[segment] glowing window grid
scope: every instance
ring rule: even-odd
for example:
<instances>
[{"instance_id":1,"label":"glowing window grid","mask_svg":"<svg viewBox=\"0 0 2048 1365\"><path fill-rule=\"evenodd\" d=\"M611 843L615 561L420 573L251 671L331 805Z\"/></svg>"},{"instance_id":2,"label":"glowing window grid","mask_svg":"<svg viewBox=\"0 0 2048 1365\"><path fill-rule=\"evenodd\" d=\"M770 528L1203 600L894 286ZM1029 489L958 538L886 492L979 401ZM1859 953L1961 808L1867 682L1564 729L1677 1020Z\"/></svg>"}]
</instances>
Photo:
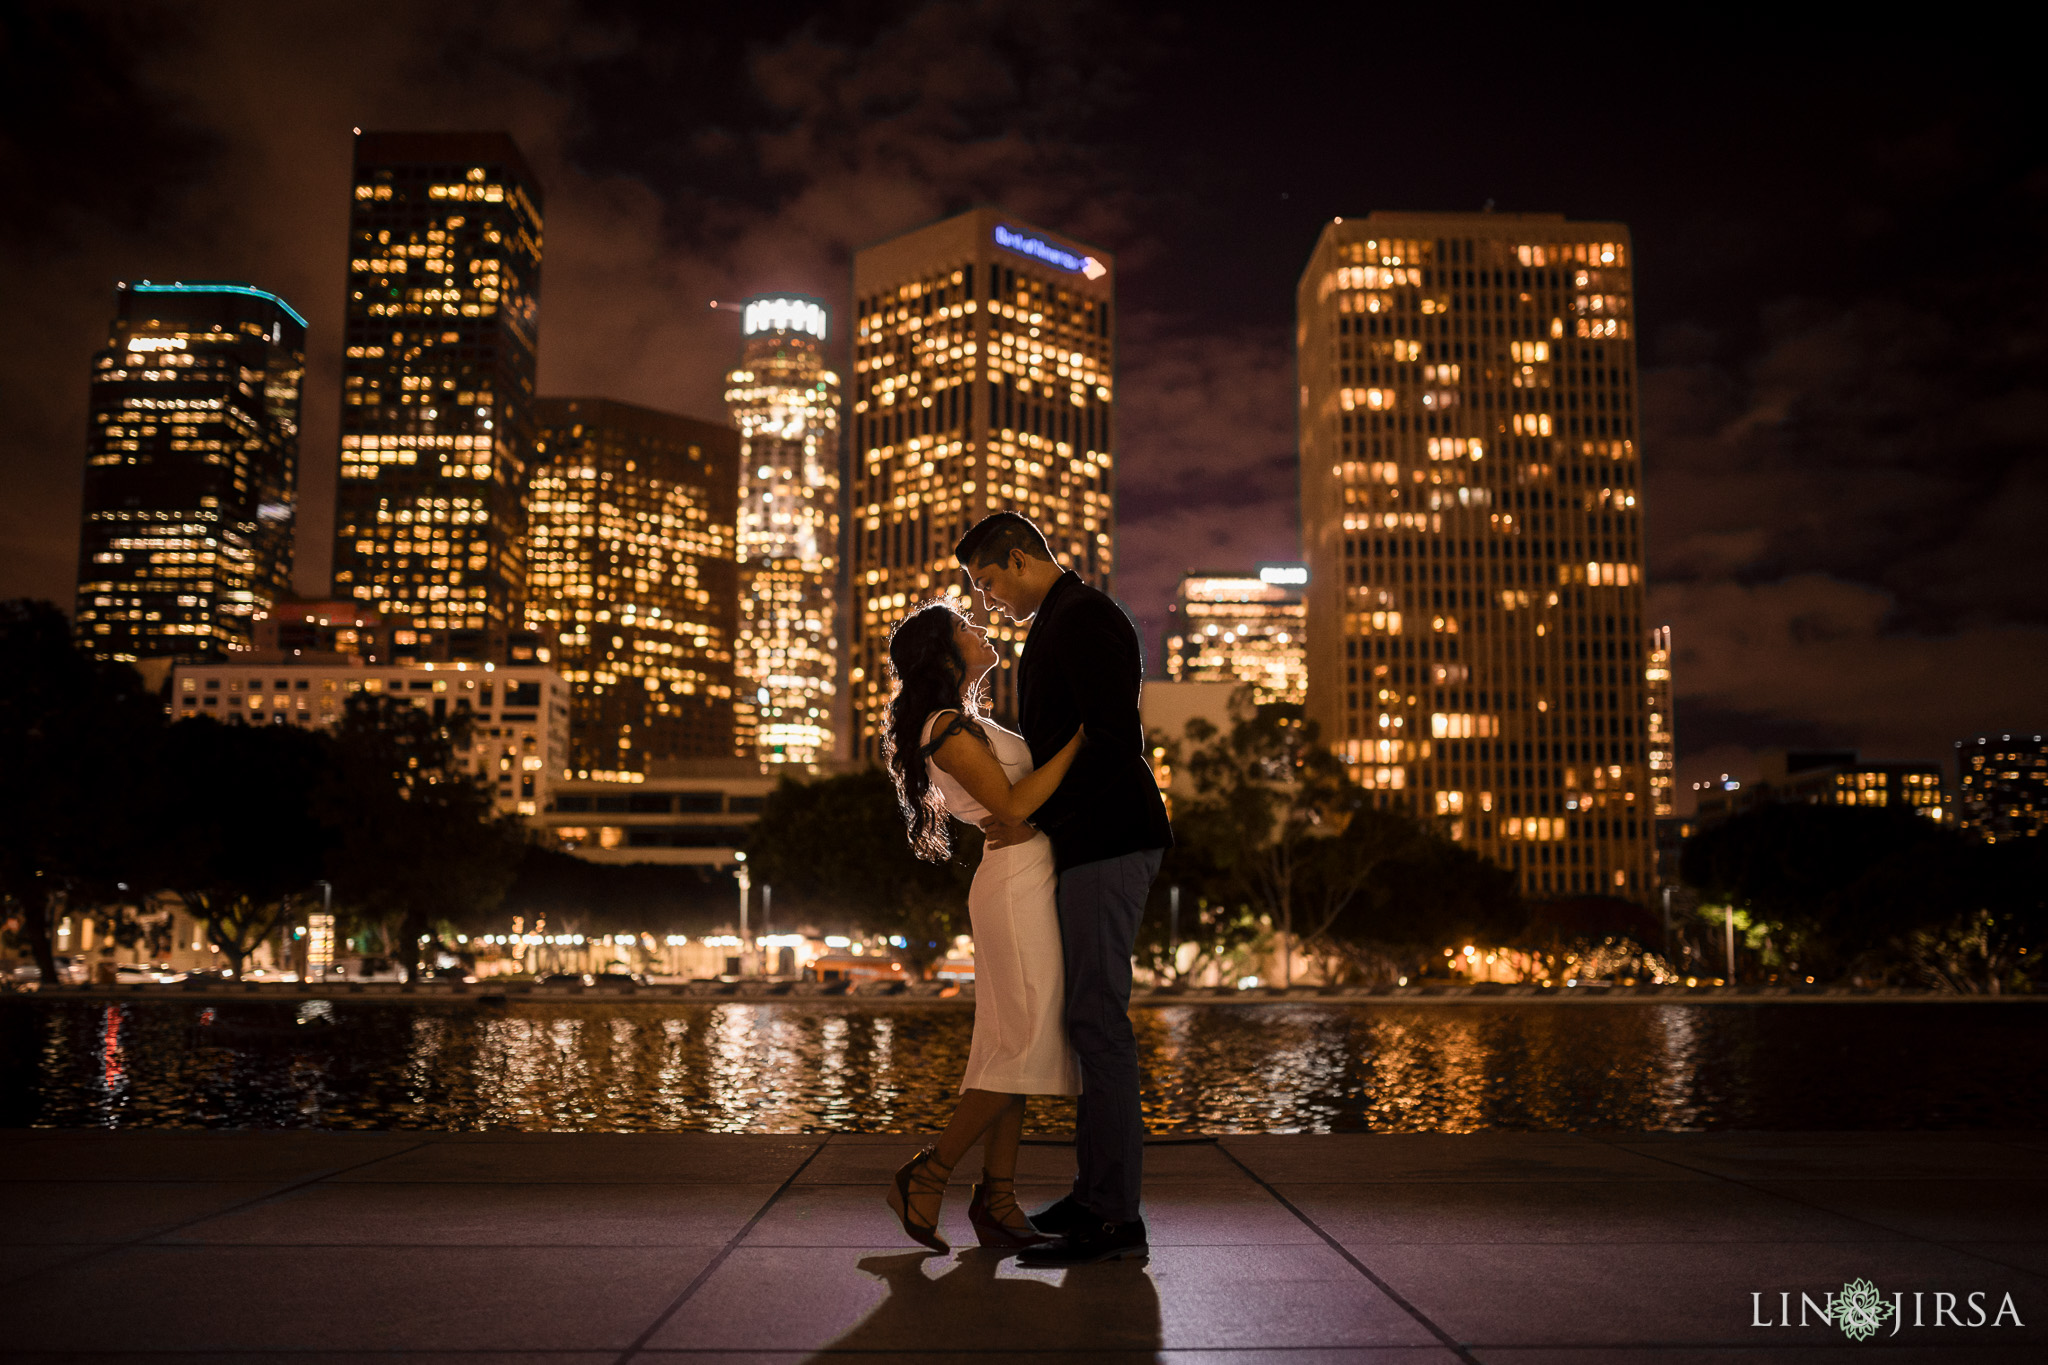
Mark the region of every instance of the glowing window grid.
<instances>
[{"instance_id":1,"label":"glowing window grid","mask_svg":"<svg viewBox=\"0 0 2048 1365\"><path fill-rule=\"evenodd\" d=\"M1668 796L1669 768L1652 760L1652 721L1669 744L1669 652L1654 666L1644 621L1630 245L1626 228L1547 215L1379 214L1327 224L1299 288L1302 506L1308 561L1308 709L1381 804L1409 811L1512 870L1531 896L1614 895L1644 901L1650 890L1656 804Z\"/></svg>"}]
</instances>

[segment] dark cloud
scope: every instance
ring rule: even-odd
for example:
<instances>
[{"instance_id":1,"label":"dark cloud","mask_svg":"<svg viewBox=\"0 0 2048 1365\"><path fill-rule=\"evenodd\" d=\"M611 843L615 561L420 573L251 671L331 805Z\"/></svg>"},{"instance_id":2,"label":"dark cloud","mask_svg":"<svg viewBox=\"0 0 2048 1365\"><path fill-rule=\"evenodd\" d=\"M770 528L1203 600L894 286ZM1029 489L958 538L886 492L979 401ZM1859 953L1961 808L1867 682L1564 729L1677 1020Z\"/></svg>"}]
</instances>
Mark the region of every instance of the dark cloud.
<instances>
[{"instance_id":1,"label":"dark cloud","mask_svg":"<svg viewBox=\"0 0 2048 1365\"><path fill-rule=\"evenodd\" d=\"M1644 397L1651 608L1676 627L1682 777L1753 771L1756 746L1822 743L1856 746L1883 757L1947 758L1952 740L1984 729L2037 728L2047 721L2048 555L2039 532L2048 508L2048 272L2037 250L2048 221L2041 152L1986 127L1978 144L1947 121L1894 139L1869 139L1839 177L1854 198L1839 209L1811 280L1751 299L1749 317L1724 314L1720 331L1682 324L1648 350Z\"/></svg>"},{"instance_id":2,"label":"dark cloud","mask_svg":"<svg viewBox=\"0 0 2048 1365\"><path fill-rule=\"evenodd\" d=\"M506 127L520 140L548 190L540 383L713 416L737 338L709 300L780 288L843 299L853 249L977 202L995 202L1117 254L1122 308L1119 591L1155 632L1177 574L1297 554L1291 343L1293 284L1322 220L1382 208L1552 208L1633 225L1639 267L1651 610L1677 629L1680 733L1688 764L1744 765L1758 745L1825 741L1932 758L1975 726L2041 725L2048 498L2048 280L2041 253L2048 180L2018 52L1943 53L1932 40L1781 28L1768 45L1709 30L1679 53L1625 30L1460 29L1461 80L1447 92L1441 64L1388 58L1445 42L1433 20L1376 19L1371 38L1228 10L986 0L719 9L596 0L280 5L145 3L29 7L0 37L0 174L17 192L0 227L0 367L12 402L0 444L12 494L0 507L0 591L69 599L87 371L119 277L244 277L285 294L311 319L301 587L325 585L351 126ZM1652 80L1620 83L1597 73L1639 69L1653 51Z\"/></svg>"}]
</instances>

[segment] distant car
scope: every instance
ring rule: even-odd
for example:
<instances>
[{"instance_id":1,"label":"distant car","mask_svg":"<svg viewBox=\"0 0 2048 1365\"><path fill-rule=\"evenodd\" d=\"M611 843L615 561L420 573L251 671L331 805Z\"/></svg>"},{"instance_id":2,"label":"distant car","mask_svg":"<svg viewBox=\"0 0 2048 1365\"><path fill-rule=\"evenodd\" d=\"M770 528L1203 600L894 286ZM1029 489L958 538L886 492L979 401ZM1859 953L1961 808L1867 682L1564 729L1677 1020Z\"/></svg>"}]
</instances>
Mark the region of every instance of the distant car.
<instances>
[{"instance_id":1,"label":"distant car","mask_svg":"<svg viewBox=\"0 0 2048 1365\"><path fill-rule=\"evenodd\" d=\"M539 984L543 986L589 986L593 979L590 975L577 973L552 973L539 978Z\"/></svg>"},{"instance_id":2,"label":"distant car","mask_svg":"<svg viewBox=\"0 0 2048 1365\"><path fill-rule=\"evenodd\" d=\"M169 984L184 980L184 973L174 971L165 964L117 963L114 967L115 981L119 984Z\"/></svg>"},{"instance_id":3,"label":"distant car","mask_svg":"<svg viewBox=\"0 0 2048 1365\"><path fill-rule=\"evenodd\" d=\"M81 984L88 980L89 971L83 960L75 956L59 955L54 958L58 984ZM16 966L10 974L11 981L21 985L42 983L42 975L39 966L31 959Z\"/></svg>"},{"instance_id":4,"label":"distant car","mask_svg":"<svg viewBox=\"0 0 2048 1365\"><path fill-rule=\"evenodd\" d=\"M627 972L612 972L608 971L595 974L585 978L586 983L602 987L624 987L645 984L645 979L641 975Z\"/></svg>"}]
</instances>

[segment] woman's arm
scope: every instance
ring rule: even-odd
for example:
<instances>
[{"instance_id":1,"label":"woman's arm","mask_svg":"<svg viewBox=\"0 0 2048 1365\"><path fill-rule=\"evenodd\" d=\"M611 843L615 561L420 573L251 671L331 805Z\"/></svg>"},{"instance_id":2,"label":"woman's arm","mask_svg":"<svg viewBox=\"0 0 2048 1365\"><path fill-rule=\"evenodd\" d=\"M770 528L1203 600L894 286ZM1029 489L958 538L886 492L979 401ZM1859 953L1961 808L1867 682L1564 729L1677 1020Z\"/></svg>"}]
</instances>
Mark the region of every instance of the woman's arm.
<instances>
[{"instance_id":1,"label":"woman's arm","mask_svg":"<svg viewBox=\"0 0 2048 1365\"><path fill-rule=\"evenodd\" d=\"M1063 781L1085 739L1079 729L1057 754L1013 786L990 747L980 737L957 730L947 736L933 755L933 762L962 785L973 798L1005 823L1020 823L1028 819Z\"/></svg>"}]
</instances>

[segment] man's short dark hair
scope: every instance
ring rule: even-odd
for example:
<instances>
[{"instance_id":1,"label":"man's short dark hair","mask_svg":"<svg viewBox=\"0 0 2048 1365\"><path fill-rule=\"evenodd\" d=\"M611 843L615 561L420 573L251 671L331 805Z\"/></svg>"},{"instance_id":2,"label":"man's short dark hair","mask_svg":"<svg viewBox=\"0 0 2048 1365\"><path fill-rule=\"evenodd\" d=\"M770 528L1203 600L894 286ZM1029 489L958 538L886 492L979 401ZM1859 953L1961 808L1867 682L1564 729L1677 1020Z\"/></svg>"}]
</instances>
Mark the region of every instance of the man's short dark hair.
<instances>
[{"instance_id":1,"label":"man's short dark hair","mask_svg":"<svg viewBox=\"0 0 2048 1365\"><path fill-rule=\"evenodd\" d=\"M1053 555L1045 538L1033 522L1018 513L1003 511L988 516L969 529L956 545L956 560L970 572L985 564L1007 561L1012 550L1021 550L1027 557L1053 562Z\"/></svg>"}]
</instances>

